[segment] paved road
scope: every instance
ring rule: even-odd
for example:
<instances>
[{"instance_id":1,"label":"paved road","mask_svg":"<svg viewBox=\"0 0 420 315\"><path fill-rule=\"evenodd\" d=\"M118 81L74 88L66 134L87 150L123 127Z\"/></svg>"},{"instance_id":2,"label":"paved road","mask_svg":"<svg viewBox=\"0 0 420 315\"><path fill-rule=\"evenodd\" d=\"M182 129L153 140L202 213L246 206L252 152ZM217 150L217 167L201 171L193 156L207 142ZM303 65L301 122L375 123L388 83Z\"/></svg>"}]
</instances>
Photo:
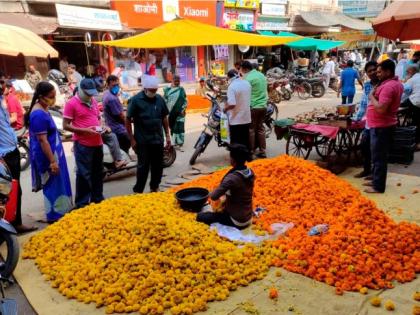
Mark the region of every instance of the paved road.
<instances>
[{"instance_id":1,"label":"paved road","mask_svg":"<svg viewBox=\"0 0 420 315\"><path fill-rule=\"evenodd\" d=\"M186 121L186 135L185 152L178 152L177 160L172 167L165 169L163 183L166 179L175 177L179 174L191 168L188 163L193 147L203 127L202 126L206 119L199 114L188 114ZM22 173L21 184L22 182L23 196L22 206L23 212L23 219L25 223L38 225L41 228L46 225L36 222L36 218L42 217L43 213L43 202L42 193L32 193L30 183L30 168ZM291 101L283 102L279 105L279 117L283 118L292 117L300 113L311 110L316 107L327 106L332 106L338 103L335 93L331 91L327 95L320 99L310 99L303 101L294 96ZM125 174L114 180L109 181L104 184L104 196L109 197L120 195L131 194L135 179L135 177L129 174ZM209 146L202 156L198 158L197 163L202 163L211 167L229 165L228 155L225 149L217 147L216 143L213 141ZM7 289L8 296L17 298L20 310L19 314L31 315L35 313L27 301L19 287L17 285ZM398 165L392 165L389 171L400 173L420 176L420 154L417 154L415 162L408 168ZM277 141L273 134L267 142L267 153L270 158L285 152L285 140ZM72 182L74 185L74 159L71 152L71 143L65 143L65 149ZM356 101L360 100L360 94L357 95Z\"/></svg>"}]
</instances>

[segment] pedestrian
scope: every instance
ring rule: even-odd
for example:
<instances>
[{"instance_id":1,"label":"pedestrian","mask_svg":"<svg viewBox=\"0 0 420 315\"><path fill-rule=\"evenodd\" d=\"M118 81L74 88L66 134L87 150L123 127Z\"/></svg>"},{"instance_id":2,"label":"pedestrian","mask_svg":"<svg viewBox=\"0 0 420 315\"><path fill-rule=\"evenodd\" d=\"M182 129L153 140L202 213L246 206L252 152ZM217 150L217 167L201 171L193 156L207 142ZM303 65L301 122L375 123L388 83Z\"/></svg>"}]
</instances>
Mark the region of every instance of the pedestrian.
<instances>
[{"instance_id":1,"label":"pedestrian","mask_svg":"<svg viewBox=\"0 0 420 315\"><path fill-rule=\"evenodd\" d=\"M171 146L171 139L169 130L168 109L162 96L157 94L158 86L158 79L153 76L144 75L142 78L142 84L144 89L129 100L126 123L126 127L131 140L132 146L138 155L137 178L136 183L132 190L136 193L143 193L148 177L149 169L151 173L150 188L151 192L157 192L161 181L163 170L164 137L162 130L165 129L166 147ZM132 122L134 125L134 137L132 130Z\"/></svg>"},{"instance_id":2,"label":"pedestrian","mask_svg":"<svg viewBox=\"0 0 420 315\"><path fill-rule=\"evenodd\" d=\"M72 91L78 86L83 78L81 74L76 70L76 66L73 64L69 64L67 71L67 76L70 87Z\"/></svg>"},{"instance_id":3,"label":"pedestrian","mask_svg":"<svg viewBox=\"0 0 420 315\"><path fill-rule=\"evenodd\" d=\"M420 81L419 64L413 64L408 66L407 72L412 72L413 74L404 84L404 90L408 90L408 98L400 105L403 107L408 107L412 115L412 125L416 126L416 150L420 150Z\"/></svg>"},{"instance_id":4,"label":"pedestrian","mask_svg":"<svg viewBox=\"0 0 420 315\"><path fill-rule=\"evenodd\" d=\"M377 74L380 83L377 87L373 89L369 96L369 103L367 111L367 122L370 128L371 154L373 166L372 174L373 178L371 182L367 182L366 185L371 186L364 192L371 193L384 193L386 186L387 168L388 156L394 130L397 123L397 114L400 104L401 96L403 92L403 86L395 75L395 63L391 60L385 60L378 65Z\"/></svg>"},{"instance_id":5,"label":"pedestrian","mask_svg":"<svg viewBox=\"0 0 420 315\"><path fill-rule=\"evenodd\" d=\"M19 130L23 128L24 124L24 111L22 105L16 95L15 90L11 81L6 81L6 88L4 92L5 99L7 107L8 112L10 117L10 121L11 125L14 130Z\"/></svg>"},{"instance_id":6,"label":"pedestrian","mask_svg":"<svg viewBox=\"0 0 420 315\"><path fill-rule=\"evenodd\" d=\"M351 60L347 60L347 67L343 70L341 74L341 78L338 89L337 93L337 97L339 97L341 92L342 100L342 104L353 104L354 96L356 92L355 84L355 80L357 80L363 89L363 83L360 78L358 71L353 68L354 62Z\"/></svg>"},{"instance_id":7,"label":"pedestrian","mask_svg":"<svg viewBox=\"0 0 420 315\"><path fill-rule=\"evenodd\" d=\"M68 66L69 66L68 60L67 56L63 55L59 62L59 70L67 77Z\"/></svg>"},{"instance_id":8,"label":"pedestrian","mask_svg":"<svg viewBox=\"0 0 420 315\"><path fill-rule=\"evenodd\" d=\"M207 96L206 94L208 90L207 89L204 76L199 79L199 83L196 89L195 94L200 96L204 98L208 97Z\"/></svg>"},{"instance_id":9,"label":"pedestrian","mask_svg":"<svg viewBox=\"0 0 420 315\"><path fill-rule=\"evenodd\" d=\"M44 195L44 203L46 214L46 218L48 222L55 222L68 212L73 208L72 194L69 174L64 150L61 142L60 135L54 122L47 108L55 105L56 92L53 85L42 80L36 87L28 113L28 118L30 137L30 152L32 183L32 191L37 192L42 190Z\"/></svg>"},{"instance_id":10,"label":"pedestrian","mask_svg":"<svg viewBox=\"0 0 420 315\"><path fill-rule=\"evenodd\" d=\"M241 230L251 225L252 221L253 206L252 204L255 176L252 170L246 166L246 162L250 160L250 154L247 148L240 144L232 144L228 146L230 153L231 168L223 178L220 184L210 195L210 199L217 202L221 197L225 196L226 200L221 211L214 212L210 211L204 211L197 214L196 220L209 225L213 223L219 223L224 225L236 227Z\"/></svg>"},{"instance_id":11,"label":"pedestrian","mask_svg":"<svg viewBox=\"0 0 420 315\"><path fill-rule=\"evenodd\" d=\"M25 75L24 79L28 82L32 89L35 89L37 85L42 79L42 77L40 73L35 67L32 63L30 66L29 64L28 70Z\"/></svg>"},{"instance_id":12,"label":"pedestrian","mask_svg":"<svg viewBox=\"0 0 420 315\"><path fill-rule=\"evenodd\" d=\"M365 66L365 72L370 80L364 83L363 92L362 98L357 112L354 117L355 122L365 120L365 127L362 133L361 144L361 150L363 162L363 170L359 173L355 175L355 178L362 178L366 177L371 176L372 170L372 163L370 151L370 137L369 126L366 120L366 116L367 108L369 101L369 97L370 93L374 87L378 84L378 80L376 72L378 65L376 61L368 61Z\"/></svg>"},{"instance_id":13,"label":"pedestrian","mask_svg":"<svg viewBox=\"0 0 420 315\"><path fill-rule=\"evenodd\" d=\"M155 76L156 74L156 57L153 52L150 52L148 56L148 61L146 69L146 74L151 76Z\"/></svg>"},{"instance_id":14,"label":"pedestrian","mask_svg":"<svg viewBox=\"0 0 420 315\"><path fill-rule=\"evenodd\" d=\"M125 122L126 120L123 106L122 105L118 96L121 89L119 83L119 78L114 75L109 75L106 81L108 89L104 93L103 98L103 102L104 114L106 125L110 127L112 131L117 137L120 148L128 154L131 146L130 138L129 138Z\"/></svg>"},{"instance_id":15,"label":"pedestrian","mask_svg":"<svg viewBox=\"0 0 420 315\"><path fill-rule=\"evenodd\" d=\"M171 66L169 62L167 53L165 51L162 57L161 63L162 75L166 83L171 81L168 78L168 72Z\"/></svg>"},{"instance_id":16,"label":"pedestrian","mask_svg":"<svg viewBox=\"0 0 420 315\"><path fill-rule=\"evenodd\" d=\"M170 87L164 88L164 97L169 113L169 126L172 137L172 140L176 148L178 148L181 152L185 139L185 120L187 103L187 98L186 93L184 88L180 86L180 77L177 75L173 76L173 81Z\"/></svg>"},{"instance_id":17,"label":"pedestrian","mask_svg":"<svg viewBox=\"0 0 420 315\"><path fill-rule=\"evenodd\" d=\"M335 78L336 76L335 68L336 66L336 57L332 55L331 54L330 58L325 64L322 70L322 74L324 79L324 85L326 89L328 89L330 82L331 78Z\"/></svg>"},{"instance_id":18,"label":"pedestrian","mask_svg":"<svg viewBox=\"0 0 420 315\"><path fill-rule=\"evenodd\" d=\"M93 96L98 94L95 83L92 79L86 78L81 81L76 93L65 105L63 125L64 129L73 132L74 148L73 146L76 165L76 191L75 202L76 208L81 208L93 202L98 203L104 199L103 194L103 142L101 136L102 130L100 118L100 114L97 102Z\"/></svg>"},{"instance_id":19,"label":"pedestrian","mask_svg":"<svg viewBox=\"0 0 420 315\"><path fill-rule=\"evenodd\" d=\"M267 81L265 76L260 72L254 69L249 61L243 61L241 65L241 72L243 73L244 79L250 83L251 87L251 117L250 136L249 145L252 156L256 155L256 148L259 147L258 157L262 158L266 158L266 145L265 130L263 125L267 111L268 94L267 93Z\"/></svg>"},{"instance_id":20,"label":"pedestrian","mask_svg":"<svg viewBox=\"0 0 420 315\"><path fill-rule=\"evenodd\" d=\"M33 231L37 229L37 227L23 225L22 221L21 206L22 192L20 182L20 174L21 170L20 165L20 153L17 147L17 138L13 129L10 124L9 116L7 112L6 107L3 103L4 99L3 93L6 88L6 81L4 75L0 73L0 158L4 160L10 171L12 178L18 182L18 189L16 205L16 216L14 221L10 222L15 228L18 233L24 233Z\"/></svg>"},{"instance_id":21,"label":"pedestrian","mask_svg":"<svg viewBox=\"0 0 420 315\"><path fill-rule=\"evenodd\" d=\"M230 140L231 144L236 143L244 145L249 151L249 141L250 137L249 132L251 121L251 86L249 82L240 78L237 69L231 69L228 73L229 84L227 92L227 102L224 111L227 113L228 117L230 133Z\"/></svg>"},{"instance_id":22,"label":"pedestrian","mask_svg":"<svg viewBox=\"0 0 420 315\"><path fill-rule=\"evenodd\" d=\"M407 54L404 50L402 48L398 56L398 62L396 68L396 75L399 77L400 81L404 81L405 79L407 68L408 63Z\"/></svg>"}]
</instances>

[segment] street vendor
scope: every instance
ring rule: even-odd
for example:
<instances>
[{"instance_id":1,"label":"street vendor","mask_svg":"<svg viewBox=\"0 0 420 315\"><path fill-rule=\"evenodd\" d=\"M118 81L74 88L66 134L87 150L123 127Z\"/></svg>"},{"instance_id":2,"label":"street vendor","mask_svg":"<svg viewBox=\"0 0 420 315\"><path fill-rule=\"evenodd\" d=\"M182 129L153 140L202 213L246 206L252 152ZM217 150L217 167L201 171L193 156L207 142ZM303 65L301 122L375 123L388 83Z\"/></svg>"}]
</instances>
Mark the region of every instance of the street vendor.
<instances>
[{"instance_id":1,"label":"street vendor","mask_svg":"<svg viewBox=\"0 0 420 315\"><path fill-rule=\"evenodd\" d=\"M210 194L211 200L215 201L226 198L221 212L213 212L203 211L197 214L197 221L208 224L217 223L242 229L246 228L251 225L253 212L252 203L255 176L252 170L246 166L246 162L250 160L250 154L248 149L242 144L231 144L229 147L231 163L232 167L222 180L221 184Z\"/></svg>"}]
</instances>

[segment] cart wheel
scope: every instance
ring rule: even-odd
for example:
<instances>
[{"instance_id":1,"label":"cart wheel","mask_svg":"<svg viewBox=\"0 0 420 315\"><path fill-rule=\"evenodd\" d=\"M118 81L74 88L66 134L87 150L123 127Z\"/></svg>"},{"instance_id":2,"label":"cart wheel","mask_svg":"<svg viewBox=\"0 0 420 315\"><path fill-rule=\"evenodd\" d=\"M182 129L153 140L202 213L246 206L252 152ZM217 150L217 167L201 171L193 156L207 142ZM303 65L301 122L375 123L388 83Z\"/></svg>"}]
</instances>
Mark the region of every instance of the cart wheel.
<instances>
[{"instance_id":1,"label":"cart wheel","mask_svg":"<svg viewBox=\"0 0 420 315\"><path fill-rule=\"evenodd\" d=\"M315 148L318 155L324 160L331 154L334 148L335 142L335 140L330 139L326 137L322 137L322 135L320 138L316 140Z\"/></svg>"},{"instance_id":2,"label":"cart wheel","mask_svg":"<svg viewBox=\"0 0 420 315\"><path fill-rule=\"evenodd\" d=\"M287 141L286 146L286 154L290 155L291 156L295 156L306 160L309 156L312 149L312 145L307 145L307 144L302 136L299 136L295 134L291 134Z\"/></svg>"},{"instance_id":3,"label":"cart wheel","mask_svg":"<svg viewBox=\"0 0 420 315\"><path fill-rule=\"evenodd\" d=\"M347 159L350 159L352 150L353 148L352 141L352 137L349 131L347 130L340 130L340 131L337 135L336 142L335 140L334 150L338 156L347 156Z\"/></svg>"}]
</instances>

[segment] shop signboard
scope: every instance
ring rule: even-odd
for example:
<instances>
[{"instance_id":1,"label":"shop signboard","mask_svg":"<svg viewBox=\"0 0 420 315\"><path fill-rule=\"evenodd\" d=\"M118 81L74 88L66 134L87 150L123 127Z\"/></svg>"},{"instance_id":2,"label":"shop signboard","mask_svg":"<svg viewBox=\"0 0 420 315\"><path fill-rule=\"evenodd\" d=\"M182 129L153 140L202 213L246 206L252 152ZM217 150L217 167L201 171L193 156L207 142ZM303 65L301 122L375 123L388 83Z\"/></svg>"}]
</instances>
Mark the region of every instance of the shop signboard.
<instances>
[{"instance_id":1,"label":"shop signboard","mask_svg":"<svg viewBox=\"0 0 420 315\"><path fill-rule=\"evenodd\" d=\"M286 7L285 5L273 4L263 3L262 6L261 12L263 15L276 16L285 16L286 14Z\"/></svg>"},{"instance_id":2,"label":"shop signboard","mask_svg":"<svg viewBox=\"0 0 420 315\"><path fill-rule=\"evenodd\" d=\"M256 30L279 31L289 31L290 27L288 26L289 22L287 18L279 18L263 16L259 16L256 23Z\"/></svg>"},{"instance_id":3,"label":"shop signboard","mask_svg":"<svg viewBox=\"0 0 420 315\"><path fill-rule=\"evenodd\" d=\"M179 4L178 0L162 0L163 20L164 21L166 22L171 21L177 17L178 15L179 17Z\"/></svg>"},{"instance_id":4,"label":"shop signboard","mask_svg":"<svg viewBox=\"0 0 420 315\"><path fill-rule=\"evenodd\" d=\"M246 31L250 32L254 31L254 14L252 11L240 10L230 9L226 9L223 15L223 27L228 28L234 30Z\"/></svg>"},{"instance_id":5,"label":"shop signboard","mask_svg":"<svg viewBox=\"0 0 420 315\"><path fill-rule=\"evenodd\" d=\"M272 4L283 5L287 5L288 1L289 0L261 0L261 3L264 4Z\"/></svg>"},{"instance_id":6,"label":"shop signboard","mask_svg":"<svg viewBox=\"0 0 420 315\"><path fill-rule=\"evenodd\" d=\"M224 0L224 4L225 8L237 8L250 9L255 10L259 8L259 6L260 0Z\"/></svg>"},{"instance_id":7,"label":"shop signboard","mask_svg":"<svg viewBox=\"0 0 420 315\"><path fill-rule=\"evenodd\" d=\"M173 20L177 15L189 19L212 25L216 25L216 0L191 1L185 0L164 0L148 1L140 0L134 1L130 0L116 1L111 1L112 8L119 11L122 22L127 24L128 27L136 29L149 29L154 28L166 22Z\"/></svg>"},{"instance_id":8,"label":"shop signboard","mask_svg":"<svg viewBox=\"0 0 420 315\"><path fill-rule=\"evenodd\" d=\"M83 7L70 5L56 4L57 17L59 26L83 29L106 30L123 30L120 19L119 12L114 10L109 10Z\"/></svg>"}]
</instances>

